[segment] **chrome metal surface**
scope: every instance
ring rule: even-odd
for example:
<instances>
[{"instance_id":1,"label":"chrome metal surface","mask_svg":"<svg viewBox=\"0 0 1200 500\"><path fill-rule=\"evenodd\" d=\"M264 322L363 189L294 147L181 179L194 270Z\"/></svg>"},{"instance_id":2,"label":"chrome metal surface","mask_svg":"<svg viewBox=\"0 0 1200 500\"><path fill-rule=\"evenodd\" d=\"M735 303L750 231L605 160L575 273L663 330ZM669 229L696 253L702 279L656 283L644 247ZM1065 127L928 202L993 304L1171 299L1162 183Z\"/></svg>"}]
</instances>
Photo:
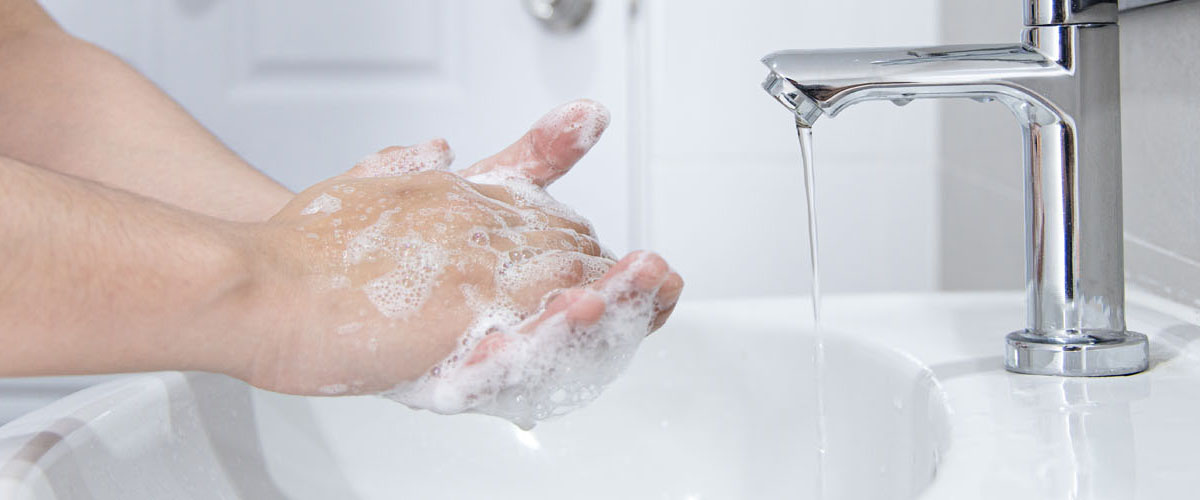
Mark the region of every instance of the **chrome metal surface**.
<instances>
[{"instance_id":1,"label":"chrome metal surface","mask_svg":"<svg viewBox=\"0 0 1200 500\"><path fill-rule=\"evenodd\" d=\"M1124 307L1119 68L1119 30L1116 24L1068 24L1026 27L1022 43L853 50L795 50L772 53L762 60L771 70L762 87L809 126L823 115L834 116L855 103L885 99L900 104L923 98L971 98L982 102L995 101L1008 105L1025 133L1025 187L1027 315L1022 347L1010 342L1009 369L1020 372L1077 376L1127 374L1146 369L1145 348L1126 333ZM1110 8L1114 19L1116 3L1076 0L1031 2L1039 13L1083 6L1053 18L1070 21L1107 19ZM1042 346L1061 346L1060 363L1044 359L1054 348ZM1032 369L1012 364L1027 361L1043 368ZM1126 362L1127 356L1140 356L1140 362Z\"/></svg>"},{"instance_id":2,"label":"chrome metal surface","mask_svg":"<svg viewBox=\"0 0 1200 500\"><path fill-rule=\"evenodd\" d=\"M1020 331L1009 334L1006 339L1006 368L1013 372L1040 375L1081 376L1104 376L1125 375L1145 371L1148 366L1148 342L1145 335L1129 332L1106 339L1101 338L1064 344L1043 336Z\"/></svg>"},{"instance_id":3,"label":"chrome metal surface","mask_svg":"<svg viewBox=\"0 0 1200 500\"><path fill-rule=\"evenodd\" d=\"M523 0L528 13L550 30L562 32L574 30L583 24L591 12L593 5L593 0Z\"/></svg>"},{"instance_id":4,"label":"chrome metal surface","mask_svg":"<svg viewBox=\"0 0 1200 500\"><path fill-rule=\"evenodd\" d=\"M1025 26L1034 26L1076 24L1111 23L1117 22L1118 0L1023 0L1025 4Z\"/></svg>"}]
</instances>

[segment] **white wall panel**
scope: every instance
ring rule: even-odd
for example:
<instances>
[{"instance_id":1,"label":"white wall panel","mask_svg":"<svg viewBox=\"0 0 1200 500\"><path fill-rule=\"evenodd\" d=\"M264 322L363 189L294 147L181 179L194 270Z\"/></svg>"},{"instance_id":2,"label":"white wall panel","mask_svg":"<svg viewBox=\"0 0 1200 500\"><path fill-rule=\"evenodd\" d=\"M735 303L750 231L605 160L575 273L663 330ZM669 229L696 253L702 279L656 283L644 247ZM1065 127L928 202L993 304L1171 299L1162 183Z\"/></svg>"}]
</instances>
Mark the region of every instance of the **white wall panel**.
<instances>
[{"instance_id":1,"label":"white wall panel","mask_svg":"<svg viewBox=\"0 0 1200 500\"><path fill-rule=\"evenodd\" d=\"M674 2L646 0L648 132L644 149L647 208L646 245L659 250L680 269L688 283L687 297L711 297L808 293L809 283L806 216L797 142L790 115L758 87L767 72L758 59L772 51L784 49L930 44L938 38L935 0L903 2L858 1L772 0ZM920 101L900 110L889 103L870 103L851 108L835 119L823 118L814 129L824 290L833 291L929 290L935 286L937 252L936 147L936 105Z\"/></svg>"}]
</instances>

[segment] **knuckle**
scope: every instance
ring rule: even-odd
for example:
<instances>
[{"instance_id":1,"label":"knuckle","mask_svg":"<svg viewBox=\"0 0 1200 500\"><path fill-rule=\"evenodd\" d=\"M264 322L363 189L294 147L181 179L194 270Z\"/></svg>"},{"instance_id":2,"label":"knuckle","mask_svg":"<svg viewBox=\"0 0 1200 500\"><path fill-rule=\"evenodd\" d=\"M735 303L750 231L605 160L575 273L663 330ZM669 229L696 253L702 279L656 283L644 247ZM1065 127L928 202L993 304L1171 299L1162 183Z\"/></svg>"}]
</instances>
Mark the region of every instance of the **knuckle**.
<instances>
[{"instance_id":1,"label":"knuckle","mask_svg":"<svg viewBox=\"0 0 1200 500\"><path fill-rule=\"evenodd\" d=\"M426 170L412 174L414 178L419 180L431 186L438 186L447 188L457 186L461 186L463 181L455 173L438 170Z\"/></svg>"},{"instance_id":2,"label":"knuckle","mask_svg":"<svg viewBox=\"0 0 1200 500\"><path fill-rule=\"evenodd\" d=\"M601 254L602 250L600 244L594 239L590 237L584 236L582 238L585 243L585 247L586 251L589 255L597 256Z\"/></svg>"},{"instance_id":3,"label":"knuckle","mask_svg":"<svg viewBox=\"0 0 1200 500\"><path fill-rule=\"evenodd\" d=\"M585 275L585 271L583 263L577 259L571 259L566 264L560 273L560 275L563 279L572 284L581 282Z\"/></svg>"}]
</instances>

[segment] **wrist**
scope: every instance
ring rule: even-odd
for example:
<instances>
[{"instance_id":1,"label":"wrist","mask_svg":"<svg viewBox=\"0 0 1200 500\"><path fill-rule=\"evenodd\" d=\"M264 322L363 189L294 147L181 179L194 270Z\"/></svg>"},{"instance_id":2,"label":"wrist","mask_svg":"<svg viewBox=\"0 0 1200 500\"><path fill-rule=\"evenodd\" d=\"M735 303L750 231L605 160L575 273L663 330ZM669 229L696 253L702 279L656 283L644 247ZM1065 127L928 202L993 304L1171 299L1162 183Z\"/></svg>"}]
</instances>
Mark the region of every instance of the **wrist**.
<instances>
[{"instance_id":1,"label":"wrist","mask_svg":"<svg viewBox=\"0 0 1200 500\"><path fill-rule=\"evenodd\" d=\"M263 372L264 368L278 365L276 358L286 355L279 350L289 345L288 337L296 334L307 321L305 311L297 305L306 289L303 285L307 272L302 263L303 242L296 231L268 223L231 223L226 232L232 261L228 265L230 278L210 313L217 318L215 336L221 344L204 356L205 366L202 370L222 373L261 387L270 383L265 381L277 375Z\"/></svg>"},{"instance_id":2,"label":"wrist","mask_svg":"<svg viewBox=\"0 0 1200 500\"><path fill-rule=\"evenodd\" d=\"M270 259L259 240L263 224L219 221L214 223L217 237L200 268L204 269L206 288L211 291L209 297L200 301L203 309L195 313L196 323L188 330L183 352L179 353L174 365L182 368L220 373L245 380L252 368L257 354L266 340L264 336L272 333L265 309L270 309L271 303L266 290L272 282L269 276Z\"/></svg>"}]
</instances>

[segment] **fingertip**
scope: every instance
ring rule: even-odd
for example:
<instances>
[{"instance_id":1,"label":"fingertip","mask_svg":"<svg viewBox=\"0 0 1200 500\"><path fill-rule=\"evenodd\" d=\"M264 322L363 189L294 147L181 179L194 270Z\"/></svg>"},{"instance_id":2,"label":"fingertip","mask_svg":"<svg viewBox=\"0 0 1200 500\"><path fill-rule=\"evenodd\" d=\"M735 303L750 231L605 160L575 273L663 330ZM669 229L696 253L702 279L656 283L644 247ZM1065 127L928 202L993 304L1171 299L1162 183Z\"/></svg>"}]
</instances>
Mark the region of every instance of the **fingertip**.
<instances>
[{"instance_id":1,"label":"fingertip","mask_svg":"<svg viewBox=\"0 0 1200 500\"><path fill-rule=\"evenodd\" d=\"M664 259L660 256L651 252L638 252L637 259L633 264L636 268L633 283L636 288L643 290L652 290L657 288L664 283L669 267Z\"/></svg>"},{"instance_id":2,"label":"fingertip","mask_svg":"<svg viewBox=\"0 0 1200 500\"><path fill-rule=\"evenodd\" d=\"M440 170L447 170L456 157L447 140L443 138L435 138L427 143L436 153L437 160L435 165L435 169Z\"/></svg>"},{"instance_id":3,"label":"fingertip","mask_svg":"<svg viewBox=\"0 0 1200 500\"><path fill-rule=\"evenodd\" d=\"M464 170L459 174L467 177L494 172L500 173L504 176L521 178L543 187L549 185L567 172L586 153L595 145L611 121L611 115L606 107L595 101L587 99L579 99L559 105L538 119L526 134L504 150Z\"/></svg>"},{"instance_id":4,"label":"fingertip","mask_svg":"<svg viewBox=\"0 0 1200 500\"><path fill-rule=\"evenodd\" d=\"M665 306L672 305L678 301L684 286L684 282L681 276L675 272L669 272L659 289L659 302Z\"/></svg>"},{"instance_id":5,"label":"fingertip","mask_svg":"<svg viewBox=\"0 0 1200 500\"><path fill-rule=\"evenodd\" d=\"M589 133L584 138L598 137L607 127L611 121L611 114L607 107L596 101L585 98L580 98L559 105L548 112L539 119L532 128L537 129L549 129L582 130Z\"/></svg>"},{"instance_id":6,"label":"fingertip","mask_svg":"<svg viewBox=\"0 0 1200 500\"><path fill-rule=\"evenodd\" d=\"M675 308L675 304L674 304L664 309L659 312L650 328L650 334L658 330L664 326Z\"/></svg>"},{"instance_id":7,"label":"fingertip","mask_svg":"<svg viewBox=\"0 0 1200 500\"><path fill-rule=\"evenodd\" d=\"M543 116L530 130L530 140L534 153L541 161L540 167L526 173L538 183L544 185L549 184L564 174L582 158L599 140L611 121L611 116L607 108L597 102L585 99L580 99L560 105Z\"/></svg>"},{"instance_id":8,"label":"fingertip","mask_svg":"<svg viewBox=\"0 0 1200 500\"><path fill-rule=\"evenodd\" d=\"M659 289L655 302L656 314L655 318L651 326L651 332L655 331L663 326L675 308L681 295L684 284L682 277L677 272L669 272Z\"/></svg>"}]
</instances>

